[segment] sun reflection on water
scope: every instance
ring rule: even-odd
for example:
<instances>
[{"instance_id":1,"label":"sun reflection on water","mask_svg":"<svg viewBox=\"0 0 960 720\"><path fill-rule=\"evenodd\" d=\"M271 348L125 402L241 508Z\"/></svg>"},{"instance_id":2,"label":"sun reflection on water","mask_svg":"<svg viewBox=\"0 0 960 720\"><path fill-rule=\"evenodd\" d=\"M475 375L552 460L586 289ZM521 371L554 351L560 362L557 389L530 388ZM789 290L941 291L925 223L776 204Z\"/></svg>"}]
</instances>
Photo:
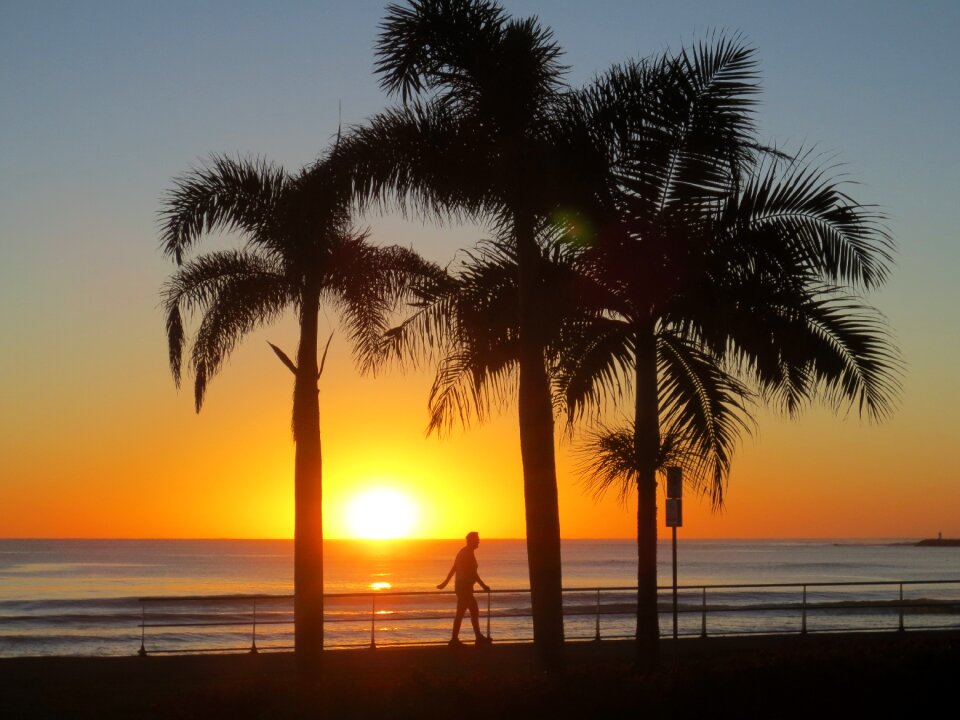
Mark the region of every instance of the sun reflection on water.
<instances>
[{"instance_id":1,"label":"sun reflection on water","mask_svg":"<svg viewBox=\"0 0 960 720\"><path fill-rule=\"evenodd\" d=\"M392 588L391 583L384 581L379 581L370 583L369 588L376 591L381 590L388 590Z\"/></svg>"}]
</instances>

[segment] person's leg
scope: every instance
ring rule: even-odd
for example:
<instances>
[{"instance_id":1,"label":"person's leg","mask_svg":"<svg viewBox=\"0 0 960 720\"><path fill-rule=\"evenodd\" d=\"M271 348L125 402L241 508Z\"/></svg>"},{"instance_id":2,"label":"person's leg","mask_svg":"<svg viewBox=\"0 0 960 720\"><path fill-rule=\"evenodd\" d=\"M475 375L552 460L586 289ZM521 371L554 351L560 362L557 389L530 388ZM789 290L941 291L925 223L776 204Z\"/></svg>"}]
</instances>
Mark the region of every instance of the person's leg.
<instances>
[{"instance_id":1,"label":"person's leg","mask_svg":"<svg viewBox=\"0 0 960 720\"><path fill-rule=\"evenodd\" d=\"M458 640L463 617L467 607L467 603L465 599L459 595L457 597L457 605L454 623L453 626L452 641L456 641Z\"/></svg>"},{"instance_id":2,"label":"person's leg","mask_svg":"<svg viewBox=\"0 0 960 720\"><path fill-rule=\"evenodd\" d=\"M477 602L474 596L471 595L469 601L468 607L470 612L471 621L476 638L479 639L484 638L481 632L479 622L479 611Z\"/></svg>"}]
</instances>

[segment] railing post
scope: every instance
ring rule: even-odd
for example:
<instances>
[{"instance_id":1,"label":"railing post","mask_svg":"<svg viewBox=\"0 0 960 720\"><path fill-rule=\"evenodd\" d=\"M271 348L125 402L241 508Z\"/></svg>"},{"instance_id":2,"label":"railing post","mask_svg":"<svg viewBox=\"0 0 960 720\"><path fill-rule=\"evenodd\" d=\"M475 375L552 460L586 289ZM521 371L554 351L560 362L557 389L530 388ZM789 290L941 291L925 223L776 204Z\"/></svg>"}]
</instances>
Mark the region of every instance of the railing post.
<instances>
[{"instance_id":1,"label":"railing post","mask_svg":"<svg viewBox=\"0 0 960 720\"><path fill-rule=\"evenodd\" d=\"M803 585L802 596L802 617L801 634L807 634L807 589L806 585Z\"/></svg>"},{"instance_id":2,"label":"railing post","mask_svg":"<svg viewBox=\"0 0 960 720\"><path fill-rule=\"evenodd\" d=\"M376 596L375 594L371 596L371 638L369 650L376 650L375 633L375 618L376 612L375 608L376 602Z\"/></svg>"},{"instance_id":3,"label":"railing post","mask_svg":"<svg viewBox=\"0 0 960 720\"><path fill-rule=\"evenodd\" d=\"M899 631L903 632L905 628L904 623L904 608L903 604L904 600L903 593L903 584L902 581L899 585Z\"/></svg>"},{"instance_id":4,"label":"railing post","mask_svg":"<svg viewBox=\"0 0 960 720\"><path fill-rule=\"evenodd\" d=\"M256 644L257 611L257 603L255 598L253 601L253 612L252 635L252 644L249 652L253 654L259 653Z\"/></svg>"},{"instance_id":5,"label":"railing post","mask_svg":"<svg viewBox=\"0 0 960 720\"><path fill-rule=\"evenodd\" d=\"M145 603L141 601L141 645L139 650L138 655L142 657L147 655L147 651L145 649Z\"/></svg>"},{"instance_id":6,"label":"railing post","mask_svg":"<svg viewBox=\"0 0 960 720\"><path fill-rule=\"evenodd\" d=\"M487 638L492 640L491 633L491 594L489 588L486 592L487 600L486 627L486 631Z\"/></svg>"},{"instance_id":7,"label":"railing post","mask_svg":"<svg viewBox=\"0 0 960 720\"><path fill-rule=\"evenodd\" d=\"M596 591L596 617L595 636L594 641L601 641L600 622L600 590L599 587Z\"/></svg>"},{"instance_id":8,"label":"railing post","mask_svg":"<svg viewBox=\"0 0 960 720\"><path fill-rule=\"evenodd\" d=\"M706 593L706 588L705 585L702 589L702 618L701 637L706 639L707 635L707 616Z\"/></svg>"}]
</instances>

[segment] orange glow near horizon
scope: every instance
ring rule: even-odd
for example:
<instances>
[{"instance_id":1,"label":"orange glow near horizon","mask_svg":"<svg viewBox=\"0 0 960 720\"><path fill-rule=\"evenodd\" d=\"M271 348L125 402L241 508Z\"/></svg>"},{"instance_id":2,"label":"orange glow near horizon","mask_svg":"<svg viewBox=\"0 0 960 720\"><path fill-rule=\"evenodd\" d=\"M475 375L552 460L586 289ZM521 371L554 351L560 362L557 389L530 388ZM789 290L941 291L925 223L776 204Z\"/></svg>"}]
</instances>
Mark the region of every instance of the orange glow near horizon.
<instances>
[{"instance_id":1,"label":"orange glow near horizon","mask_svg":"<svg viewBox=\"0 0 960 720\"><path fill-rule=\"evenodd\" d=\"M131 388L121 401L105 405L95 396L69 387L55 425L57 443L15 413L0 415L7 483L0 480L0 537L149 538L292 538L294 533L294 445L290 430L290 376L264 344L267 339L295 348L295 329L282 325L256 335L238 349L235 362L213 383L202 413L195 415L188 392L175 393L156 346L144 355L144 364L153 363L146 389ZM950 421L942 407L916 403L904 408L891 421L878 425L812 408L796 422L766 412L758 415L759 434L745 439L735 455L725 510L714 514L706 499L687 494L680 538L913 538L960 535L960 460L952 453L903 451L935 441L939 449L951 447ZM523 482L515 408L466 430L457 427L444 438L424 437L425 404L432 378L430 371L358 377L346 342L333 342L321 386L324 538L349 539L367 534L348 525L348 509L355 498L374 488L389 488L409 498L417 517L403 537L462 539L472 529L488 539L525 537ZM635 538L636 498L621 506L614 492L596 501L579 481L572 452L578 438L566 438L558 427L557 470L561 533L564 538ZM929 431L929 415L940 418L938 434ZM659 534L668 538L660 506Z\"/></svg>"}]
</instances>

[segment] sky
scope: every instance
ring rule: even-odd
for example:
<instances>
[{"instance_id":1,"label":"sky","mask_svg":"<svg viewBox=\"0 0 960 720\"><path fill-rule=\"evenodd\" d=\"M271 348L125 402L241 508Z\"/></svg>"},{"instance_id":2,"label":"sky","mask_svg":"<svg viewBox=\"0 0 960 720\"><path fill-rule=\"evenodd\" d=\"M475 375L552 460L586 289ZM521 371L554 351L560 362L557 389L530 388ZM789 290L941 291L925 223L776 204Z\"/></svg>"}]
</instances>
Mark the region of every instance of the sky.
<instances>
[{"instance_id":1,"label":"sky","mask_svg":"<svg viewBox=\"0 0 960 720\"><path fill-rule=\"evenodd\" d=\"M195 415L189 386L178 392L169 373L158 289L174 268L159 252L157 209L172 180L215 152L265 157L293 171L320 155L343 126L359 123L390 104L373 75L373 49L384 2L69 2L4 0L0 9L0 537L291 537L293 529L293 444L290 431L291 377L265 344L269 340L294 353L297 333L292 317L248 337L210 387L202 413ZM681 47L718 31L740 35L757 50L764 91L757 117L762 139L789 149L812 148L841 162L856 200L881 206L898 249L891 281L869 299L886 314L907 364L902 393L894 416L881 425L814 407L792 420L764 410L736 453L725 510L714 514L705 499L686 498L681 538L960 537L960 461L955 450L960 424L960 381L954 367L960 346L956 212L960 185L958 4L953 2L621 2L533 1L503 2L514 16L538 15L564 49L571 85L582 85L614 63ZM420 537L460 537L474 528L487 537L523 537L523 499L515 407L490 423L441 438L425 437L428 372L390 372L360 377L334 312L322 312L321 333L336 333L320 388L326 537L351 537L348 510L358 494L382 487L405 495L415 510L410 533ZM634 537L636 505L585 493L570 460L575 441L559 437L558 466L562 535L568 537ZM407 245L442 263L483 237L483 228L427 225L393 215L357 217L376 243ZM204 248L223 247L236 239L215 237Z\"/></svg>"}]
</instances>

